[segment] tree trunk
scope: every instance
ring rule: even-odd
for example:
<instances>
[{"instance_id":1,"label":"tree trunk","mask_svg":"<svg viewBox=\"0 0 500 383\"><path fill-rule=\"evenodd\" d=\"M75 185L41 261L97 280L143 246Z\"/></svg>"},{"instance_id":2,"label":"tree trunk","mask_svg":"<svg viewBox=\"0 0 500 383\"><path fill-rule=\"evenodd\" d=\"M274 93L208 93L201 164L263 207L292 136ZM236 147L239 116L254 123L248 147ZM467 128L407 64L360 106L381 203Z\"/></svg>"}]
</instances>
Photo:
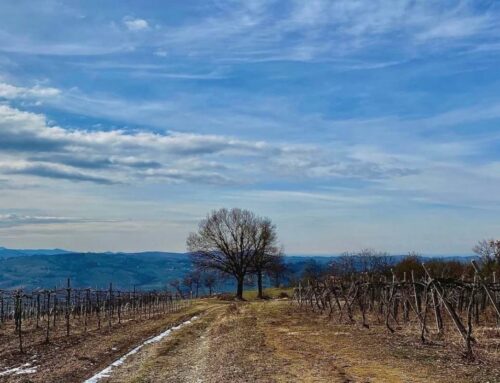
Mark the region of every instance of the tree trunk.
<instances>
[{"instance_id":1,"label":"tree trunk","mask_svg":"<svg viewBox=\"0 0 500 383\"><path fill-rule=\"evenodd\" d=\"M236 298L242 300L243 298L243 288L244 278L239 278L241 277L237 278L237 291Z\"/></svg>"},{"instance_id":2,"label":"tree trunk","mask_svg":"<svg viewBox=\"0 0 500 383\"><path fill-rule=\"evenodd\" d=\"M258 297L259 299L263 299L263 295L262 280L262 272L260 269L258 272L257 270L257 274L258 290Z\"/></svg>"}]
</instances>

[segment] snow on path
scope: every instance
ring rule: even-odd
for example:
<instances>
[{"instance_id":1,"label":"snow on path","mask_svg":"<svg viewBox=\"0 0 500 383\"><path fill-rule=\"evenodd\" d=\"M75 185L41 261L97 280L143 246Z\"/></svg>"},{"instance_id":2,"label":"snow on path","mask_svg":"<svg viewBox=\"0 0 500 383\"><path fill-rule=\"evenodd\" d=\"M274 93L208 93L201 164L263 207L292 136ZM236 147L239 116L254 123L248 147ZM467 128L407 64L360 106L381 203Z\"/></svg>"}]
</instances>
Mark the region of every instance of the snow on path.
<instances>
[{"instance_id":1,"label":"snow on path","mask_svg":"<svg viewBox=\"0 0 500 383\"><path fill-rule=\"evenodd\" d=\"M31 374L36 373L37 369L37 366L32 366L31 363L27 363L23 365L22 366L10 369L0 372L0 377L9 375L13 374L17 375L26 374Z\"/></svg>"},{"instance_id":2,"label":"snow on path","mask_svg":"<svg viewBox=\"0 0 500 383\"><path fill-rule=\"evenodd\" d=\"M145 341L141 344L130 351L101 371L90 378L84 381L83 383L96 383L103 379L111 376L112 370L116 367L123 365L126 359L130 356L137 353L141 349L146 345L156 343L168 336L174 331L178 330L183 327L190 324L199 317L195 316L188 320L183 322L177 326L172 327L168 329L160 334Z\"/></svg>"}]
</instances>

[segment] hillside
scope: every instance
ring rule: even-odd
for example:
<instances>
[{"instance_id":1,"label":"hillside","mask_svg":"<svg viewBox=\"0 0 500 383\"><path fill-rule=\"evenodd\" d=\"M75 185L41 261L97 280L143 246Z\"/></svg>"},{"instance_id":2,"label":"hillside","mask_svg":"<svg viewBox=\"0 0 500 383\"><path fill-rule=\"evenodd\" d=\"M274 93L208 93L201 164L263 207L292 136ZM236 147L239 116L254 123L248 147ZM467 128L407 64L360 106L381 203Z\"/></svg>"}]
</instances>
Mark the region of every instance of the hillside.
<instances>
[{"instance_id":1,"label":"hillside","mask_svg":"<svg viewBox=\"0 0 500 383\"><path fill-rule=\"evenodd\" d=\"M73 287L103 287L112 282L116 288L128 289L135 285L142 289L157 289L164 288L169 280L182 277L191 269L191 263L188 256L184 254L172 253L148 252L144 253L79 253L18 256L0 260L0 288L6 289L21 288L34 288L60 286L65 283L66 278L71 278Z\"/></svg>"},{"instance_id":2,"label":"hillside","mask_svg":"<svg viewBox=\"0 0 500 383\"><path fill-rule=\"evenodd\" d=\"M164 252L116 253L107 252L103 253L77 253L59 249L16 250L0 247L0 289L27 288L25 289L46 288L64 285L69 276L74 287L107 287L111 281L116 288L123 289L131 289L134 285L140 289L163 289L172 279L183 278L191 269L191 262L188 255L184 253ZM288 278L298 278L306 269L320 270L325 268L330 263L339 257L334 255L330 256L295 255L284 257L288 268ZM456 260L469 263L473 256L434 256L421 258L424 260L436 257L447 260ZM234 282L230 279L220 282L218 289L223 291L232 290ZM402 260L403 255L389 256L388 262L392 264ZM358 257L352 257L355 267L360 268L362 263ZM284 279L285 284L290 279ZM268 280L265 285L270 285Z\"/></svg>"}]
</instances>

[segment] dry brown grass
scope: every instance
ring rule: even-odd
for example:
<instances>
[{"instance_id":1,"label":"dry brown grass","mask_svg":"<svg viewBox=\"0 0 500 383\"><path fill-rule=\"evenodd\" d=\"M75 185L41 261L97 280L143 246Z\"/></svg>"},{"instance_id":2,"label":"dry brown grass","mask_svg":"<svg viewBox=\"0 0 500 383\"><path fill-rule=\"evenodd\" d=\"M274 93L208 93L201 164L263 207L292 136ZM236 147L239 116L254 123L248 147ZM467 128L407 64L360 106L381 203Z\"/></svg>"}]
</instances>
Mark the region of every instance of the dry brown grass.
<instances>
[{"instance_id":1,"label":"dry brown grass","mask_svg":"<svg viewBox=\"0 0 500 383\"><path fill-rule=\"evenodd\" d=\"M297 311L295 307L275 306L275 315L267 315L265 320L272 321L280 335L269 334L269 339L275 343L281 352L297 362L302 361L324 368L332 364L342 368L348 379L363 382L493 382L500 381L500 355L479 353L477 362L467 363L461 355L462 351L460 342L451 335L452 340L423 345L418 340L418 333L408 328L399 328L395 334L390 334L383 325L371 325L369 330L359 325L336 325L326 317L313 313ZM308 362L307 354L315 362ZM332 357L335 362L328 362Z\"/></svg>"}]
</instances>

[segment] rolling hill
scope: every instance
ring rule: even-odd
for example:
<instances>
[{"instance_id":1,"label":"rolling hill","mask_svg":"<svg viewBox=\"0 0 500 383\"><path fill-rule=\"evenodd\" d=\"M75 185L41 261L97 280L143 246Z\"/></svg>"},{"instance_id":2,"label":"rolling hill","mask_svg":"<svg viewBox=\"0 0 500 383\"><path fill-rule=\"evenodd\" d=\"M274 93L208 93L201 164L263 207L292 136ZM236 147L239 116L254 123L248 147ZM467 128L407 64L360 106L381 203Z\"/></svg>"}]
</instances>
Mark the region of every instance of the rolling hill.
<instances>
[{"instance_id":1,"label":"rolling hill","mask_svg":"<svg viewBox=\"0 0 500 383\"><path fill-rule=\"evenodd\" d=\"M102 253L84 253L72 252L60 249L16 250L0 247L0 289L10 289L23 288L27 289L48 288L64 285L69 276L74 287L94 287L104 288L111 283L118 289L132 289L134 285L139 289L164 289L171 280L184 277L191 269L191 261L187 253L159 252L117 253L106 252ZM306 269L322 270L338 256L325 256L297 255L285 257L289 272L289 278L298 279ZM218 287L219 291L233 290L233 280L228 279L220 283ZM470 261L471 256L432 256L450 260ZM395 255L390 257L392 264L402 260L403 255ZM355 264L359 264L359 260L355 260Z\"/></svg>"},{"instance_id":2,"label":"rolling hill","mask_svg":"<svg viewBox=\"0 0 500 383\"><path fill-rule=\"evenodd\" d=\"M41 254L20 256L16 255L12 257L0 259L0 289L27 288L43 288L63 285L68 277L72 279L72 285L76 287L106 287L111 281L116 288L129 289L134 285L142 289L157 289L164 288L169 280L183 277L191 268L191 263L188 255L175 253L146 252L144 253L81 253Z\"/></svg>"}]
</instances>

